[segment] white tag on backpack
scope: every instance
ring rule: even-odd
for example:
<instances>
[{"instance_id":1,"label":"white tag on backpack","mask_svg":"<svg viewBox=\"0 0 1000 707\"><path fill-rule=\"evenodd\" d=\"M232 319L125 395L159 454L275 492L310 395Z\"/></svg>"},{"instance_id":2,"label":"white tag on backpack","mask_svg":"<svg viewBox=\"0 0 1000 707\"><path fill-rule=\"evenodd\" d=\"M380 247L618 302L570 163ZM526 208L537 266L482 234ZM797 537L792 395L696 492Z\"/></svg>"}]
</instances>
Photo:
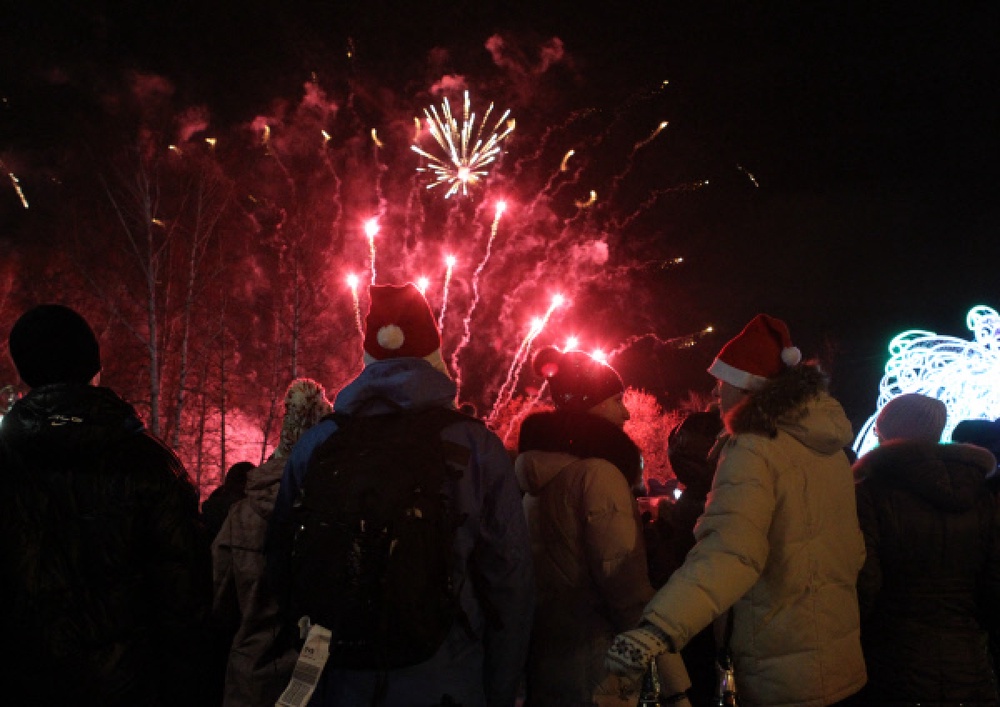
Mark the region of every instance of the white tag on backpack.
<instances>
[{"instance_id":1,"label":"white tag on backpack","mask_svg":"<svg viewBox=\"0 0 1000 707\"><path fill-rule=\"evenodd\" d=\"M276 707L303 707L307 705L318 683L329 654L329 646L332 632L318 624L312 624L309 628L305 643L297 659L290 682L276 703Z\"/></svg>"}]
</instances>

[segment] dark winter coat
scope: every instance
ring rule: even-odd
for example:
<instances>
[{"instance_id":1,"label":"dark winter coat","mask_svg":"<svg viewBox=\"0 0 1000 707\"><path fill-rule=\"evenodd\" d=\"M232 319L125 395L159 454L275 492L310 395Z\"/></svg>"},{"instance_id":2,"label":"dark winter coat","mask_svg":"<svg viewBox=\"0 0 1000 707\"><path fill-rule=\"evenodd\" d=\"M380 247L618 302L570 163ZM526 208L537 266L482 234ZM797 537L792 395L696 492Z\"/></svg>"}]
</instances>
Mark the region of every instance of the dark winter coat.
<instances>
[{"instance_id":1,"label":"dark winter coat","mask_svg":"<svg viewBox=\"0 0 1000 707\"><path fill-rule=\"evenodd\" d=\"M604 657L616 633L635 627L653 591L649 581L637 506L631 487L640 477L639 450L631 439L614 424L592 414L556 411L536 413L526 418L521 427L515 471L525 495L524 503L532 544L538 596L527 670L527 704L537 706L598 704L609 705L626 704L617 698L625 685L605 668Z\"/></svg>"},{"instance_id":2,"label":"dark winter coat","mask_svg":"<svg viewBox=\"0 0 1000 707\"><path fill-rule=\"evenodd\" d=\"M1000 534L996 499L987 491L984 478L996 466L992 455L984 449L962 444L934 444L900 441L879 446L856 463L858 511L868 553L858 584L862 614L862 640L869 673L869 685L862 694L870 704L973 705L998 704L987 646L989 633L997 634L996 612L1000 609Z\"/></svg>"},{"instance_id":3,"label":"dark winter coat","mask_svg":"<svg viewBox=\"0 0 1000 707\"><path fill-rule=\"evenodd\" d=\"M3 627L0 669L0 693L5 704L112 706L205 704L203 622L210 603L211 570L207 539L198 520L197 495L175 454L144 430L132 407L107 388L60 384L35 389L17 402L0 427L0 623Z\"/></svg>"}]
</instances>

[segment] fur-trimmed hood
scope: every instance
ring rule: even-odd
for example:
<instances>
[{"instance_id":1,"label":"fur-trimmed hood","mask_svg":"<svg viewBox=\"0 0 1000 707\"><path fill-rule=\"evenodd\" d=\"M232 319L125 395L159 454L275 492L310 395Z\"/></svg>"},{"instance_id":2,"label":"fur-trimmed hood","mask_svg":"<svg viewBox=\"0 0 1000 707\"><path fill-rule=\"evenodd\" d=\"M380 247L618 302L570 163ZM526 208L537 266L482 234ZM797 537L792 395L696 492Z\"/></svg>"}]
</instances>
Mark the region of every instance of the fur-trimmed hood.
<instances>
[{"instance_id":1,"label":"fur-trimmed hood","mask_svg":"<svg viewBox=\"0 0 1000 707\"><path fill-rule=\"evenodd\" d=\"M823 454L832 454L846 447L853 438L852 427L840 404L827 393L828 378L817 366L804 364L789 369L757 391L753 392L726 416L725 423L729 434L753 433L775 438L779 430L785 432L807 447Z\"/></svg>"},{"instance_id":2,"label":"fur-trimmed hood","mask_svg":"<svg viewBox=\"0 0 1000 707\"><path fill-rule=\"evenodd\" d=\"M986 492L986 476L996 468L996 461L990 452L977 446L957 443L941 444L901 440L883 444L863 456L854 466L855 477L860 483L870 479L890 486L905 489L944 511L960 512L971 509L982 494Z\"/></svg>"},{"instance_id":3,"label":"fur-trimmed hood","mask_svg":"<svg viewBox=\"0 0 1000 707\"><path fill-rule=\"evenodd\" d=\"M563 453L579 459L600 458L612 463L622 474L631 487L641 478L642 462L640 450L634 442L623 430L604 418L589 413L563 410L554 410L534 413L525 418L520 427L518 451L522 453L532 451Z\"/></svg>"}]
</instances>

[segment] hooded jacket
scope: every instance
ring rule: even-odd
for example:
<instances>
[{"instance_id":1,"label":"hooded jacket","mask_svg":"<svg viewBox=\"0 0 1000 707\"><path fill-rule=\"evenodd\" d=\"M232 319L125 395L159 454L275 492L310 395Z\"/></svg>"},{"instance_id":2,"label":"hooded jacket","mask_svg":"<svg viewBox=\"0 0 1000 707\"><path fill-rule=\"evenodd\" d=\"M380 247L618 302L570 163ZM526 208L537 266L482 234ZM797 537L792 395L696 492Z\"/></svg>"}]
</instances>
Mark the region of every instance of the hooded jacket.
<instances>
[{"instance_id":1,"label":"hooded jacket","mask_svg":"<svg viewBox=\"0 0 1000 707\"><path fill-rule=\"evenodd\" d=\"M800 364L751 394L726 417L729 438L724 444L705 512L695 528L697 542L684 563L648 605L643 618L663 630L677 650L706 625L733 608L731 645L741 705L817 707L832 704L859 691L867 679L860 644L856 580L864 558L864 547L856 512L851 470L842 448L852 440L851 426L838 402L825 392L825 379L816 368Z\"/></svg>"},{"instance_id":2,"label":"hooded jacket","mask_svg":"<svg viewBox=\"0 0 1000 707\"><path fill-rule=\"evenodd\" d=\"M469 459L461 478L446 483L446 492L466 519L457 531L454 548L456 586L461 587L459 601L469 626L457 622L437 654L424 663L387 672L383 705L390 707L440 705L445 694L462 707L513 706L524 665L534 598L530 549L520 497L509 457L498 437L477 421L455 422L443 430L442 439L470 450ZM398 409L415 410L431 407L453 407L456 391L455 383L422 358L402 357L371 363L335 397L334 411L351 415L373 415ZM311 454L338 428L333 420L325 420L305 433L292 451L281 482L271 526L277 529L288 520L292 503L302 488ZM327 666L310 705L369 705L382 677L376 671L354 671Z\"/></svg>"},{"instance_id":3,"label":"hooded jacket","mask_svg":"<svg viewBox=\"0 0 1000 707\"><path fill-rule=\"evenodd\" d=\"M1000 602L1000 528L996 498L986 488L985 478L995 467L995 460L987 450L969 445L895 441L876 448L856 462L858 511L868 553L858 584L862 618L862 636L870 681L862 696L868 705L997 705L998 697L988 650L988 637L998 637Z\"/></svg>"},{"instance_id":4,"label":"hooded jacket","mask_svg":"<svg viewBox=\"0 0 1000 707\"><path fill-rule=\"evenodd\" d=\"M653 591L650 585L637 505L630 486L640 477L640 455L635 443L617 426L592 414L557 411L532 414L522 424L515 470L525 495L524 502L536 571L538 597L527 670L527 704L543 707L553 705L613 704L623 685L617 676L608 674L603 659L616 633L634 627Z\"/></svg>"},{"instance_id":5,"label":"hooded jacket","mask_svg":"<svg viewBox=\"0 0 1000 707\"><path fill-rule=\"evenodd\" d=\"M145 431L133 408L108 389L75 384L57 384L36 388L16 403L0 427L0 604L4 661L0 661L0 680L5 700L11 704L137 705L203 704L206 698L205 625L210 595L209 545L198 518L197 495L178 459L161 443Z\"/></svg>"}]
</instances>

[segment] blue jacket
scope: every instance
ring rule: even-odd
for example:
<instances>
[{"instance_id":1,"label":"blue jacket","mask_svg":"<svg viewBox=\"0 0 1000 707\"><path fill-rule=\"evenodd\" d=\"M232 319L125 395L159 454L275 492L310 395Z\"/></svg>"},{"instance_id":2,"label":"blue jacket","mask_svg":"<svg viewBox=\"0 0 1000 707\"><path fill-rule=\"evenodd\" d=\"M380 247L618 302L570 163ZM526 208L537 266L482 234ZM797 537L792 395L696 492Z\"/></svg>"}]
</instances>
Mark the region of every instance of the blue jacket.
<instances>
[{"instance_id":1,"label":"blue jacket","mask_svg":"<svg viewBox=\"0 0 1000 707\"><path fill-rule=\"evenodd\" d=\"M441 433L444 439L467 447L472 453L462 478L450 482L449 493L466 519L457 532L455 543L456 586L461 588L460 602L477 638L458 622L438 652L425 663L387 673L386 707L428 707L441 704L445 694L464 707L513 706L526 657L534 600L534 588L529 541L519 493L510 458L498 437L482 425L471 421L452 424ZM454 382L420 358L397 358L370 364L336 396L335 410L340 413L369 415L389 412L393 409L385 398L406 409L453 406L456 390ZM308 462L314 450L336 430L336 423L328 419L305 433L293 449L285 469L275 506L274 523L288 519L292 503L302 488ZM368 705L380 678L376 672L326 668L310 706ZM483 581L480 590L484 602L496 610L500 619L488 623L466 572L473 557Z\"/></svg>"}]
</instances>

